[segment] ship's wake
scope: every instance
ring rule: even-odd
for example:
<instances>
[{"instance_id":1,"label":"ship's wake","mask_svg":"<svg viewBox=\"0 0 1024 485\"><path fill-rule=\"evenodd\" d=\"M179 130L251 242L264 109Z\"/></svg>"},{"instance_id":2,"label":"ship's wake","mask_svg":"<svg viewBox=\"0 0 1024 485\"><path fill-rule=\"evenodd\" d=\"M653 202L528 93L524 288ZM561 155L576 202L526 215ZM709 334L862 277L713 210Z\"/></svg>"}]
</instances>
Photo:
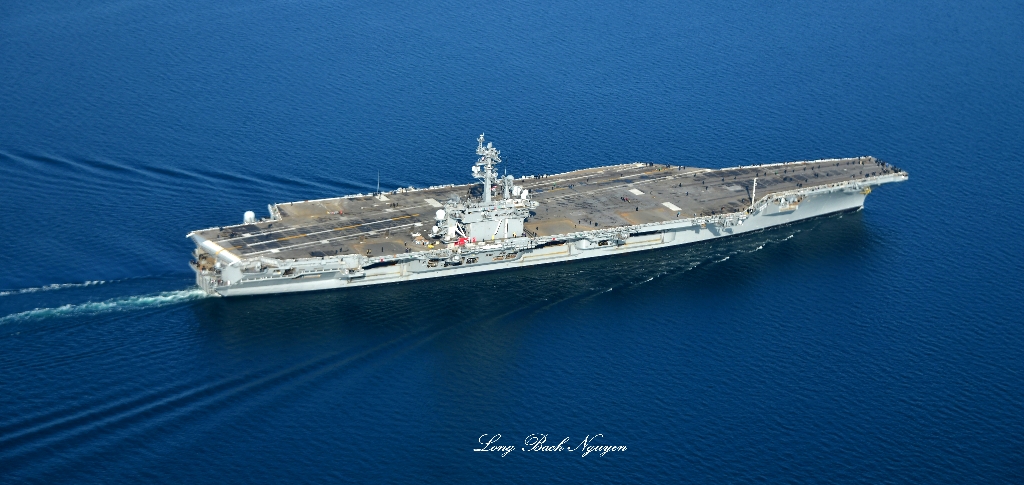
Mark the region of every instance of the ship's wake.
<instances>
[{"instance_id":1,"label":"ship's wake","mask_svg":"<svg viewBox=\"0 0 1024 485\"><path fill-rule=\"evenodd\" d=\"M153 294L119 297L97 302L88 302L77 304L68 304L56 307L46 308L38 308L0 317L0 324L57 317L84 316L115 312L121 312L160 307L198 299L208 296L204 291L197 288L183 290L162 292Z\"/></svg>"},{"instance_id":2,"label":"ship's wake","mask_svg":"<svg viewBox=\"0 0 1024 485\"><path fill-rule=\"evenodd\" d=\"M0 291L0 297L6 296L57 290L93 286L109 283L109 281L94 280L96 281L87 281L80 283L75 283L53 284L35 287L7 290Z\"/></svg>"},{"instance_id":3,"label":"ship's wake","mask_svg":"<svg viewBox=\"0 0 1024 485\"><path fill-rule=\"evenodd\" d=\"M625 287L634 287L642 285L664 276L675 275L688 272L702 265L713 265L727 262L734 256L754 253L770 245L780 244L790 240L801 230L797 230L783 238L770 236L765 239L755 235L748 235L728 242L710 241L686 248L681 250L685 251L682 256L658 260L648 261L641 267L654 271L654 275L639 281L627 283ZM639 275L644 276L645 272Z\"/></svg>"}]
</instances>

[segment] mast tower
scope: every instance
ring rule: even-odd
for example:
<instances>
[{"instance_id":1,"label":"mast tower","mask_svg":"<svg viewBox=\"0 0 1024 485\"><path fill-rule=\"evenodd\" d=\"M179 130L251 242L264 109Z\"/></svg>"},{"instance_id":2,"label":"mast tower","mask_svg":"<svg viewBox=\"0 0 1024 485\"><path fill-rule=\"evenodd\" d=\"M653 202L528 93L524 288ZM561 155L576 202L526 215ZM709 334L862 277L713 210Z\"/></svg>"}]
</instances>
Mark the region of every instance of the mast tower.
<instances>
[{"instance_id":1,"label":"mast tower","mask_svg":"<svg viewBox=\"0 0 1024 485\"><path fill-rule=\"evenodd\" d=\"M500 158L500 151L494 148L490 142L484 147L484 133L478 139L478 146L476 152L480 157L472 169L474 178L482 179L483 187L483 200L486 204L491 202L491 189L492 185L497 179L497 175L495 171L495 166L502 161Z\"/></svg>"}]
</instances>

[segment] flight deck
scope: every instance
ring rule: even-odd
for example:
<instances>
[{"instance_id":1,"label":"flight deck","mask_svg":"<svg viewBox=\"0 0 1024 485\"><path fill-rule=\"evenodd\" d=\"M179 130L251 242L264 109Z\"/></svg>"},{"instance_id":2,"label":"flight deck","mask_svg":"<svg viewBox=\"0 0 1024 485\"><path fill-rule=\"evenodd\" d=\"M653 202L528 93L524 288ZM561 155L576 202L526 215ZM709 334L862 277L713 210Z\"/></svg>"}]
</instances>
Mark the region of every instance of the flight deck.
<instances>
[{"instance_id":1,"label":"flight deck","mask_svg":"<svg viewBox=\"0 0 1024 485\"><path fill-rule=\"evenodd\" d=\"M527 190L537 205L523 223L523 233L510 236L543 237L605 227L636 225L690 217L746 212L753 198L807 186L817 186L857 180L892 172L894 168L871 157L859 157L714 169L652 163L634 163L585 169L554 175L527 176L515 179L515 183ZM277 259L298 259L356 254L369 257L431 250L440 243L431 238L430 230L435 222L435 214L449 199L480 197L483 185L475 183L423 189L399 189L382 193L273 204L270 208L274 217L246 224L213 228L194 232L241 258L264 256Z\"/></svg>"}]
</instances>

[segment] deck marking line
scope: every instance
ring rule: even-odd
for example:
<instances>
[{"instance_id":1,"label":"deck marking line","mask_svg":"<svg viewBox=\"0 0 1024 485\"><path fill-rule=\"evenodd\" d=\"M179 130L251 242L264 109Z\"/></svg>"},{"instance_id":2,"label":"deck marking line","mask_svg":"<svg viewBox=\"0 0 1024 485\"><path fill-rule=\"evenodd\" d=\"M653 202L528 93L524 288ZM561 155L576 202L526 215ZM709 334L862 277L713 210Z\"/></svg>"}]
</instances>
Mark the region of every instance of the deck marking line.
<instances>
[{"instance_id":1,"label":"deck marking line","mask_svg":"<svg viewBox=\"0 0 1024 485\"><path fill-rule=\"evenodd\" d=\"M352 228L369 225L409 218L418 216L421 214L412 214L388 219L369 222L321 231L297 235L295 236L290 236L269 241L264 241L248 244L250 248L254 246L275 242L310 236L329 232L337 230L351 229Z\"/></svg>"},{"instance_id":2,"label":"deck marking line","mask_svg":"<svg viewBox=\"0 0 1024 485\"><path fill-rule=\"evenodd\" d=\"M334 241L353 238L363 235L369 235L368 231L363 233L349 234L327 239L320 241L304 242L289 246L283 247L278 249L274 249L258 251L246 254L245 256L248 257L268 252L278 252L281 250L293 250L301 247L313 245L320 242L322 245L323 241ZM399 229L414 226L411 222L410 224L400 225L388 228L386 229Z\"/></svg>"}]
</instances>

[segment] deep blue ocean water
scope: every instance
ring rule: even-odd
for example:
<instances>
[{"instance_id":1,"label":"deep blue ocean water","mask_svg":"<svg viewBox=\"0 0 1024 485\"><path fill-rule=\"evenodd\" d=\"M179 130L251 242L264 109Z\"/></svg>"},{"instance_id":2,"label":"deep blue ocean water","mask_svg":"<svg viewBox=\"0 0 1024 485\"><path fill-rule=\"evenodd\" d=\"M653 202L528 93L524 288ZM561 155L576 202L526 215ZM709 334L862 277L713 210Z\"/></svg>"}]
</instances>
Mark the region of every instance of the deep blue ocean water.
<instances>
[{"instance_id":1,"label":"deep blue ocean water","mask_svg":"<svg viewBox=\"0 0 1024 485\"><path fill-rule=\"evenodd\" d=\"M667 2L639 5L602 2L358 2L230 0L13 0L0 9L0 483L75 483L509 482L598 483L1024 483L1024 266L1020 206L1024 185L1024 5L1019 1L941 2ZM509 173L554 173L596 165L644 161L711 167L871 154L909 171L909 182L883 186L868 197L864 210L722 241L601 260L369 289L237 299L202 298L189 268L189 230L240 222L245 209L265 214L265 204L370 191L380 171L382 188L468 182L476 136L483 131L502 150ZM628 447L602 456L572 452L475 453L480 436L502 434L500 444L522 446L528 434L548 434L548 444L602 434L596 444Z\"/></svg>"}]
</instances>

